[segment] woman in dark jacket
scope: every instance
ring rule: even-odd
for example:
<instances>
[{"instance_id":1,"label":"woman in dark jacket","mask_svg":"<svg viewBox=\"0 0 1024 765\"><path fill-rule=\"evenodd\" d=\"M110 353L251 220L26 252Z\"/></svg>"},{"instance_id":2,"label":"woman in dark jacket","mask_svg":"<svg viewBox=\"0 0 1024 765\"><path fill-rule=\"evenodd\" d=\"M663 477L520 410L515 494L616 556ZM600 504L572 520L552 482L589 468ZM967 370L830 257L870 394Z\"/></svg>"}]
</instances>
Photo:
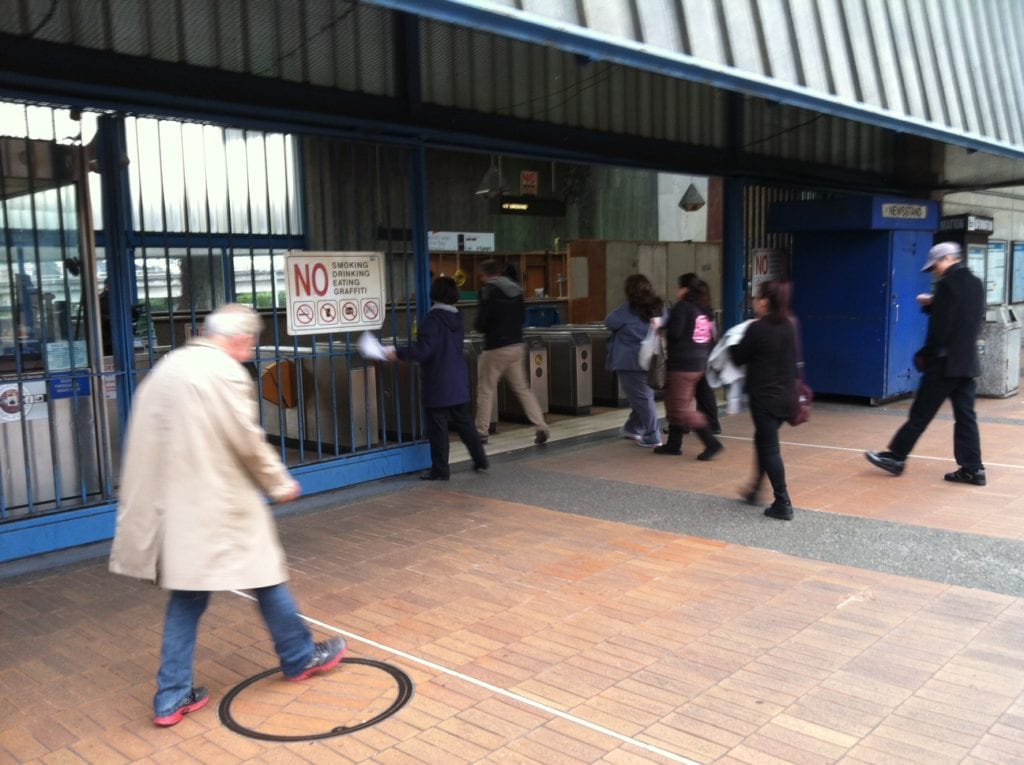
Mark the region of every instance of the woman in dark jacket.
<instances>
[{"instance_id":1,"label":"woman in dark jacket","mask_svg":"<svg viewBox=\"0 0 1024 765\"><path fill-rule=\"evenodd\" d=\"M739 343L729 348L733 364L746 366L746 388L755 429L754 442L757 461L754 482L744 493L744 499L750 504L756 504L763 477L767 475L774 493L774 502L763 512L770 517L783 520L792 520L793 510L786 484L785 469L781 454L778 433L779 427L791 414L795 405L795 388L797 372L796 343L794 325L789 313L791 288L789 282L769 281L759 285L753 308L758 319L750 324Z\"/></svg>"},{"instance_id":2,"label":"woman in dark jacket","mask_svg":"<svg viewBox=\"0 0 1024 765\"><path fill-rule=\"evenodd\" d=\"M714 339L713 319L707 310L701 306L709 304L707 284L692 274L683 274L678 281L678 301L672 309L664 329L667 348L666 364L667 382L665 393L666 416L669 423L668 442L654 450L658 454L680 455L683 436L688 430L695 431L705 447L696 459L704 461L712 459L723 447L720 441L710 432L706 415L694 408L694 396L697 384L703 376Z\"/></svg>"},{"instance_id":3,"label":"woman in dark jacket","mask_svg":"<svg viewBox=\"0 0 1024 765\"><path fill-rule=\"evenodd\" d=\"M448 423L450 419L454 423L456 431L472 457L475 471L487 470L489 464L470 412L469 372L463 355L464 328L462 315L455 306L459 296L458 288L453 278L442 276L434 280L429 294L433 305L418 328L417 341L408 347L395 350L395 357L405 362L414 361L420 363L422 400L426 413L428 438L430 443L431 468L418 476L424 480L448 480L450 475Z\"/></svg>"},{"instance_id":4,"label":"woman in dark jacket","mask_svg":"<svg viewBox=\"0 0 1024 765\"><path fill-rule=\"evenodd\" d=\"M655 292L651 282L643 274L633 274L626 278L624 289L627 301L616 308L605 318L605 325L611 332L607 345L606 369L614 370L631 409L630 415L620 430L620 434L635 441L642 447L658 447L662 444L653 392L647 381L647 371L639 365L639 349L653 323L658 323L665 318L664 302Z\"/></svg>"}]
</instances>

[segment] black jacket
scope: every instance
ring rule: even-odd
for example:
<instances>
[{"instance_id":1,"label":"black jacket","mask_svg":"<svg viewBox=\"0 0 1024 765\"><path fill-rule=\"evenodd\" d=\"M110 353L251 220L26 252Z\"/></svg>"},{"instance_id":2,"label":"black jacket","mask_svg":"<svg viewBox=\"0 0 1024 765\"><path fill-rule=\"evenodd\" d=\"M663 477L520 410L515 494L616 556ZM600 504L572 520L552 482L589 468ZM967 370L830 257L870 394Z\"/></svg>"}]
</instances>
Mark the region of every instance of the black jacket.
<instances>
[{"instance_id":1,"label":"black jacket","mask_svg":"<svg viewBox=\"0 0 1024 765\"><path fill-rule=\"evenodd\" d=\"M666 367L668 371L696 372L705 370L710 352L714 345L714 326L712 317L693 302L684 299L677 302L671 310L665 328L667 352Z\"/></svg>"},{"instance_id":2,"label":"black jacket","mask_svg":"<svg viewBox=\"0 0 1024 765\"><path fill-rule=\"evenodd\" d=\"M945 358L944 377L978 377L981 373L977 350L977 341L984 318L986 306L985 290L981 280L974 276L966 265L961 262L951 267L936 283L931 305L926 308L930 316L925 344L917 353L922 367L940 358Z\"/></svg>"},{"instance_id":3,"label":"black jacket","mask_svg":"<svg viewBox=\"0 0 1024 765\"><path fill-rule=\"evenodd\" d=\"M788 320L773 322L763 318L750 323L739 343L729 348L731 359L736 366L746 365L746 389L752 408L756 407L781 420L789 417L795 404L795 382L797 374L794 324Z\"/></svg>"},{"instance_id":4,"label":"black jacket","mask_svg":"<svg viewBox=\"0 0 1024 765\"><path fill-rule=\"evenodd\" d=\"M484 350L490 350L523 342L523 327L525 312L521 287L514 281L506 277L500 276L492 279L483 286L474 325L475 329L485 335Z\"/></svg>"}]
</instances>

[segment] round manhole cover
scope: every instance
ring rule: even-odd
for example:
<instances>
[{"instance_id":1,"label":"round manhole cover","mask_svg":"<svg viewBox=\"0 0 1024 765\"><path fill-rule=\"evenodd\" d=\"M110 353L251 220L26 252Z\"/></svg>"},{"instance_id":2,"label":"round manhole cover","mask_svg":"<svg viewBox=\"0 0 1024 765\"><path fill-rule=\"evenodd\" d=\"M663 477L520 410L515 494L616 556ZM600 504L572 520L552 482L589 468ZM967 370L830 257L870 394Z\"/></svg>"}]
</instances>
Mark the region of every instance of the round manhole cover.
<instances>
[{"instance_id":1,"label":"round manhole cover","mask_svg":"<svg viewBox=\"0 0 1024 765\"><path fill-rule=\"evenodd\" d=\"M223 724L234 732L256 739L281 742L314 740L348 734L374 725L394 714L410 700L413 694L413 684L406 672L386 663L368 659L347 658L333 670L298 683L288 682L276 667L240 682L224 696L219 705L219 716Z\"/></svg>"}]
</instances>

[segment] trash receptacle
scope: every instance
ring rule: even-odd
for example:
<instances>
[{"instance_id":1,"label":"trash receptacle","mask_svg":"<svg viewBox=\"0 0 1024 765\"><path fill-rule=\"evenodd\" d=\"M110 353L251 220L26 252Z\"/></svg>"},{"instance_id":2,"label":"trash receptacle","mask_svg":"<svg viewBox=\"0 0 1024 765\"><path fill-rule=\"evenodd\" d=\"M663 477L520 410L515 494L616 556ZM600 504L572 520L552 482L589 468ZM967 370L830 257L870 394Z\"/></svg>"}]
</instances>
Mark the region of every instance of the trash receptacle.
<instances>
[{"instance_id":1,"label":"trash receptacle","mask_svg":"<svg viewBox=\"0 0 1024 765\"><path fill-rule=\"evenodd\" d=\"M983 322L978 344L981 373L977 387L977 395L984 397L1005 398L1016 394L1019 391L1022 327L1011 309L1002 307L996 320Z\"/></svg>"}]
</instances>

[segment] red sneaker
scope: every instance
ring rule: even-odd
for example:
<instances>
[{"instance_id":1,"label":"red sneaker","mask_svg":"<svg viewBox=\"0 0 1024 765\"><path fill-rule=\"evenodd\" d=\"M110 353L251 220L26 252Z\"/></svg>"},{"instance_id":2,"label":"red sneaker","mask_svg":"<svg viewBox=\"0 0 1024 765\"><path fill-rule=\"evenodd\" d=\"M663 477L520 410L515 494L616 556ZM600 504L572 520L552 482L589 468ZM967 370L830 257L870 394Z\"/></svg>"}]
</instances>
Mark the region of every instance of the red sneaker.
<instances>
[{"instance_id":1,"label":"red sneaker","mask_svg":"<svg viewBox=\"0 0 1024 765\"><path fill-rule=\"evenodd\" d=\"M336 637L329 640L315 643L313 654L303 671L298 675L288 678L291 682L297 682L305 680L315 674L325 672L339 664L347 651L347 644L344 638Z\"/></svg>"},{"instance_id":2,"label":"red sneaker","mask_svg":"<svg viewBox=\"0 0 1024 765\"><path fill-rule=\"evenodd\" d=\"M185 714L198 710L207 705L209 698L208 690L204 687L193 688L174 711L167 715L154 717L153 721L156 726L167 727L172 726L180 722Z\"/></svg>"}]
</instances>

